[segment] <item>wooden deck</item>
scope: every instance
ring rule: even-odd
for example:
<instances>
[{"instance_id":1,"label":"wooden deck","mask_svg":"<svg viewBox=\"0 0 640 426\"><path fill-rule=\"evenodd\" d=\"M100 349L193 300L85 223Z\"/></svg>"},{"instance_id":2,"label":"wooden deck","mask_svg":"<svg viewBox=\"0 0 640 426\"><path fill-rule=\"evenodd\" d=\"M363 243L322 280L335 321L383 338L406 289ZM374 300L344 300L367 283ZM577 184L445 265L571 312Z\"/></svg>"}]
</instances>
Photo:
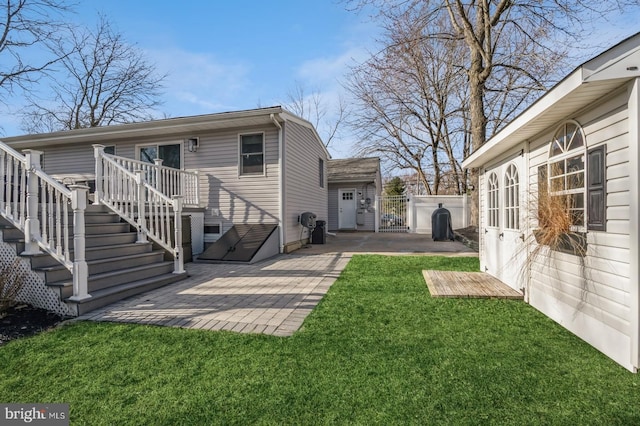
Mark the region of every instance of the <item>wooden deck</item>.
<instances>
[{"instance_id":1,"label":"wooden deck","mask_svg":"<svg viewBox=\"0 0 640 426\"><path fill-rule=\"evenodd\" d=\"M463 272L423 270L423 275L429 290L432 297L451 298L492 298L523 299L523 294L513 289L492 276L482 272Z\"/></svg>"}]
</instances>

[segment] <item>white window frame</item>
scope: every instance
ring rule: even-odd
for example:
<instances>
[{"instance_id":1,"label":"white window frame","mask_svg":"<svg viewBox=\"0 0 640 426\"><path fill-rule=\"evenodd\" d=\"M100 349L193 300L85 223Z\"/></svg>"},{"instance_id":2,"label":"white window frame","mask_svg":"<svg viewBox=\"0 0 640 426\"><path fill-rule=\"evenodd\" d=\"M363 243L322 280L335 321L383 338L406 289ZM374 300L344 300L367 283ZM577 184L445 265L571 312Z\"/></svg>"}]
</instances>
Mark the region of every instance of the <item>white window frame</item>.
<instances>
[{"instance_id":1,"label":"white window frame","mask_svg":"<svg viewBox=\"0 0 640 426\"><path fill-rule=\"evenodd\" d=\"M238 177L255 177L266 176L266 139L265 132L247 132L238 134L238 163L237 167L238 171ZM242 173L242 140L243 136L254 136L257 135L262 135L262 153L263 157L262 168L262 172L260 173L256 172L252 173Z\"/></svg>"},{"instance_id":2,"label":"white window frame","mask_svg":"<svg viewBox=\"0 0 640 426\"><path fill-rule=\"evenodd\" d=\"M487 178L487 226L491 228L499 228L500 224L500 179L495 171L491 171ZM495 186L492 185L492 181L495 182Z\"/></svg>"},{"instance_id":3,"label":"white window frame","mask_svg":"<svg viewBox=\"0 0 640 426\"><path fill-rule=\"evenodd\" d=\"M513 163L509 163L506 168L504 175L504 228L510 230L520 230L519 209L519 171L517 166Z\"/></svg>"},{"instance_id":4,"label":"white window frame","mask_svg":"<svg viewBox=\"0 0 640 426\"><path fill-rule=\"evenodd\" d=\"M143 147L155 146L157 147L165 145L180 145L180 166L179 170L184 170L184 140L175 140L177 141L172 141L156 142L150 143L136 144L134 148L135 150L135 160L142 161L140 157L140 149Z\"/></svg>"},{"instance_id":5,"label":"white window frame","mask_svg":"<svg viewBox=\"0 0 640 426\"><path fill-rule=\"evenodd\" d=\"M570 210L580 210L582 213L582 225L571 225L570 230L576 232L586 232L588 220L587 215L587 188L586 183L587 163L586 159L587 149L587 143L585 135L581 125L577 122L573 120L566 120L554 131L548 153L547 168L547 185L549 196L563 196L582 195L583 203L582 208L570 208ZM582 146L568 150L563 149L571 143L563 143L562 154L551 155L558 134L562 131L566 134L566 125L572 125L576 127L577 131L575 134L579 133L582 139ZM580 156L582 163L582 169L574 172L566 170L567 161ZM582 174L582 187L578 188L567 188L567 178ZM566 167L562 174L553 175L552 170L552 166L562 161ZM564 189L554 191L552 180L563 179L565 183Z\"/></svg>"}]
</instances>

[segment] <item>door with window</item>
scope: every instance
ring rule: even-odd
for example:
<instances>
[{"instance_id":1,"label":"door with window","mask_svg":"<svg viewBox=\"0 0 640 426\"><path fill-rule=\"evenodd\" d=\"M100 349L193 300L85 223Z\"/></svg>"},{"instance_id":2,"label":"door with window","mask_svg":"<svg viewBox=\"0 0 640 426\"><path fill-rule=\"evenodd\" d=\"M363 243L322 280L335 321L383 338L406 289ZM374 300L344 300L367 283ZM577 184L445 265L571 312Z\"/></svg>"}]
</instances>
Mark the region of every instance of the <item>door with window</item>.
<instances>
[{"instance_id":1,"label":"door with window","mask_svg":"<svg viewBox=\"0 0 640 426\"><path fill-rule=\"evenodd\" d=\"M338 223L339 229L356 229L356 193L355 189L339 189L338 200L338 207L339 211L338 216Z\"/></svg>"},{"instance_id":2,"label":"door with window","mask_svg":"<svg viewBox=\"0 0 640 426\"><path fill-rule=\"evenodd\" d=\"M484 248L485 271L516 290L520 290L524 285L524 267L526 259L523 224L523 183L521 179L523 174L521 156L488 170L485 177L486 205L485 211Z\"/></svg>"}]
</instances>

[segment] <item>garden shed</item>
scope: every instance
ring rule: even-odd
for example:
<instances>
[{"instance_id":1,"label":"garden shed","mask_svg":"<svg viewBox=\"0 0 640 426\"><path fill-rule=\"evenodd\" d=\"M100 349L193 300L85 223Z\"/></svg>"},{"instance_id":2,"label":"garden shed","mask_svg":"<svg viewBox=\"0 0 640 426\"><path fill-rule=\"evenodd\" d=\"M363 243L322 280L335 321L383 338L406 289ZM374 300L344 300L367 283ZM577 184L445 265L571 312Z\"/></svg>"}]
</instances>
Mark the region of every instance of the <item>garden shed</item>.
<instances>
[{"instance_id":1,"label":"garden shed","mask_svg":"<svg viewBox=\"0 0 640 426\"><path fill-rule=\"evenodd\" d=\"M640 363L639 219L640 63L640 32L582 64L464 161L463 167L479 169L479 213L481 269L523 293L527 302L583 339L629 370L636 371Z\"/></svg>"}]
</instances>

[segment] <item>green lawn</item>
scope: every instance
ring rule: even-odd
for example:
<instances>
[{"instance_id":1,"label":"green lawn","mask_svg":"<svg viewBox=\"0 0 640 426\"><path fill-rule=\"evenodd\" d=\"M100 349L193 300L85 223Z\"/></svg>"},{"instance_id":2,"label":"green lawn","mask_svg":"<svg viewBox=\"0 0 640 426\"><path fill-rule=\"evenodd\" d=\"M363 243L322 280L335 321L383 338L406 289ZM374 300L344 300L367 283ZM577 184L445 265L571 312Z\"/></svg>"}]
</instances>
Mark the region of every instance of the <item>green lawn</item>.
<instances>
[{"instance_id":1,"label":"green lawn","mask_svg":"<svg viewBox=\"0 0 640 426\"><path fill-rule=\"evenodd\" d=\"M117 324L79 323L0 347L0 402L69 402L73 424L105 425L312 424L582 424L623 425L640 424L640 378L622 368L521 301L430 298L421 275L421 269L478 270L477 258L356 256L299 332L291 338Z\"/></svg>"}]
</instances>

